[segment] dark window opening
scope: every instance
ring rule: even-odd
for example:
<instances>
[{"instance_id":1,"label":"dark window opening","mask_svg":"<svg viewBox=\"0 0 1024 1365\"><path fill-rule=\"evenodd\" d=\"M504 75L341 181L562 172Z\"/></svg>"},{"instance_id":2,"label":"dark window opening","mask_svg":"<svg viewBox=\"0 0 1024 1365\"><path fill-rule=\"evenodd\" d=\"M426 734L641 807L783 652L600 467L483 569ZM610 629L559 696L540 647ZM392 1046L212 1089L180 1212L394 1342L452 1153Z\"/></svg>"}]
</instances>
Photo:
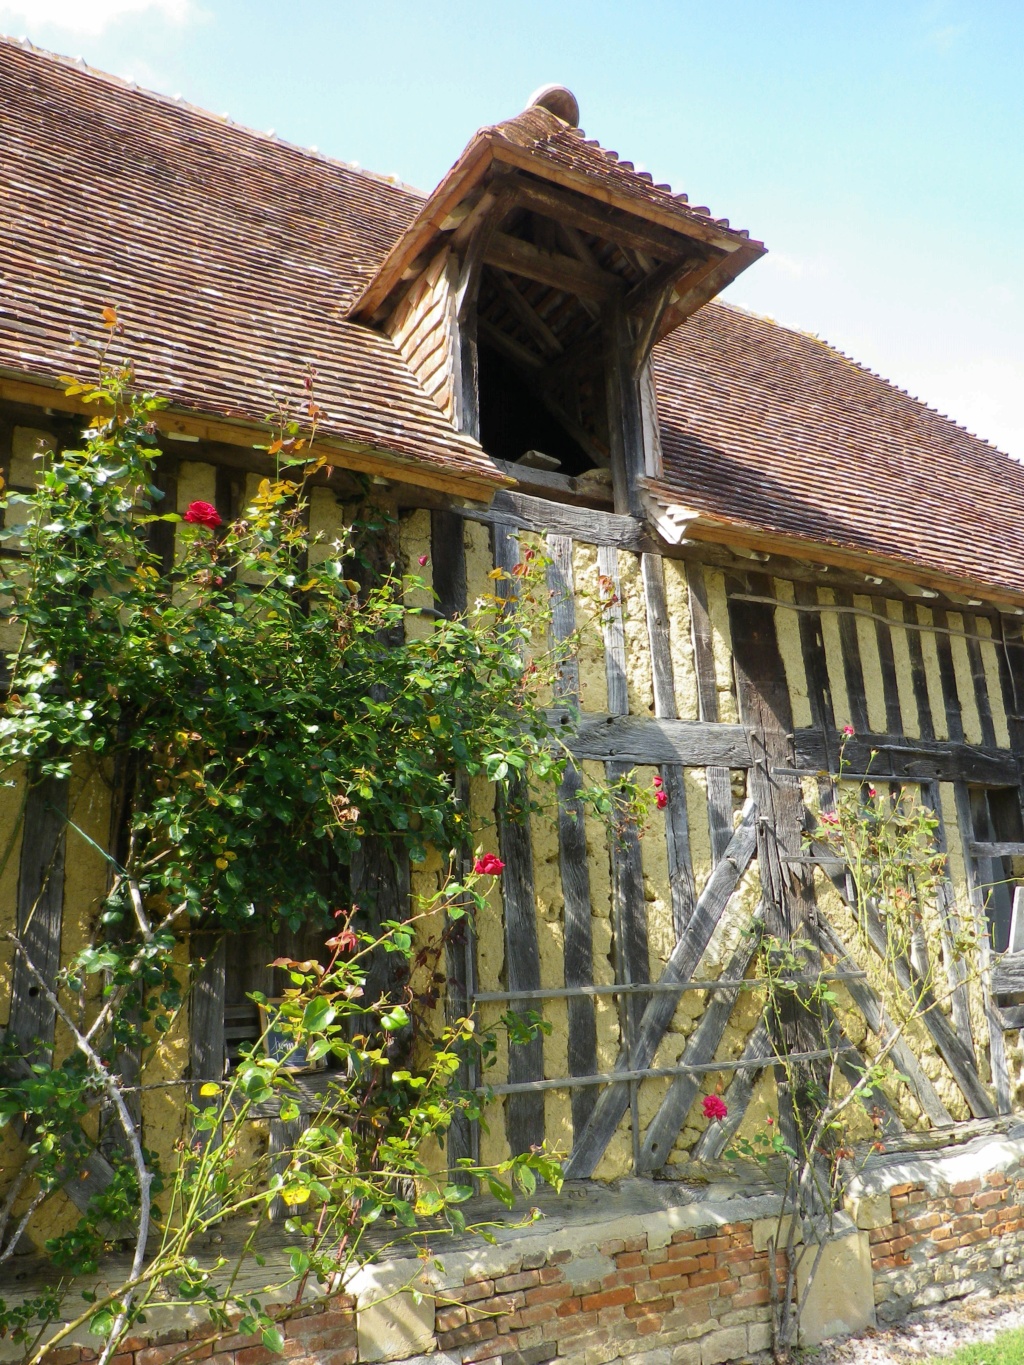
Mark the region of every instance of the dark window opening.
<instances>
[{"instance_id":1,"label":"dark window opening","mask_svg":"<svg viewBox=\"0 0 1024 1365\"><path fill-rule=\"evenodd\" d=\"M558 420L513 364L494 349L481 346L479 353L479 399L481 445L493 457L515 463L526 457L526 463L574 478L595 467L596 462ZM528 452L538 452L545 460Z\"/></svg>"},{"instance_id":2,"label":"dark window opening","mask_svg":"<svg viewBox=\"0 0 1024 1365\"><path fill-rule=\"evenodd\" d=\"M1005 953L1009 944L1014 894L1024 868L1021 859L1015 856L995 857L980 855L976 857L979 887L985 899L993 950ZM972 833L975 840L981 843L1024 844L1024 826L1018 789L1014 787L1000 788L971 787L970 792Z\"/></svg>"}]
</instances>

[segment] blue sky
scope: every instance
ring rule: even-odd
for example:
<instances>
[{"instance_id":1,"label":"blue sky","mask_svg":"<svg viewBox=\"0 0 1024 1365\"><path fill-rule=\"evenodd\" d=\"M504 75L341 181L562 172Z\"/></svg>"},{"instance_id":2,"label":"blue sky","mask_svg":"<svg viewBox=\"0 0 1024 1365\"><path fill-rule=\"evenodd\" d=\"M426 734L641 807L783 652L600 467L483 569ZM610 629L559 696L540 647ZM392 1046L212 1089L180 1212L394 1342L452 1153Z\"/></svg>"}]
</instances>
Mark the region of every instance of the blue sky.
<instances>
[{"instance_id":1,"label":"blue sky","mask_svg":"<svg viewBox=\"0 0 1024 1365\"><path fill-rule=\"evenodd\" d=\"M1018 0L717 0L650 0L570 2L427 0L289 0L0 0L0 28L295 141L430 189L477 127L518 111L536 85L557 80L576 91L585 131L765 241L770 253L731 288L729 299L790 325L816 333L1024 460L1024 5Z\"/></svg>"}]
</instances>

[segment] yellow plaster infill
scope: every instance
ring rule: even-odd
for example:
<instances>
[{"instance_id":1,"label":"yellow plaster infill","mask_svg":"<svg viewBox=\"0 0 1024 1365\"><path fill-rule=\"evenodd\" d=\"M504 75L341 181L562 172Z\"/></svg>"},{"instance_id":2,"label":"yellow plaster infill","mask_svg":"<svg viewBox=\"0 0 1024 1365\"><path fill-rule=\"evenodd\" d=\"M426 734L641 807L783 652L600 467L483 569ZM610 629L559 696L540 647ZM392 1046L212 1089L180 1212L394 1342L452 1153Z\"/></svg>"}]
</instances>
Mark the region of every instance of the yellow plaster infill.
<instances>
[{"instance_id":1,"label":"yellow plaster infill","mask_svg":"<svg viewBox=\"0 0 1024 1365\"><path fill-rule=\"evenodd\" d=\"M887 613L892 623L890 630L897 681L903 732L908 738L919 738L921 734L919 712L913 685L911 660L907 628L901 624L905 620L903 603L895 599L887 599L886 606Z\"/></svg>"},{"instance_id":2,"label":"yellow plaster infill","mask_svg":"<svg viewBox=\"0 0 1024 1365\"><path fill-rule=\"evenodd\" d=\"M28 427L15 427L12 434L11 456L6 478L8 485L15 488L33 488L39 483L44 467L44 458L46 454L55 450L56 444L52 434L44 430Z\"/></svg>"},{"instance_id":3,"label":"yellow plaster infill","mask_svg":"<svg viewBox=\"0 0 1024 1365\"><path fill-rule=\"evenodd\" d=\"M575 542L573 548L573 574L576 591L577 626L581 629L579 655L580 705L583 710L599 713L607 712L608 702L604 647L597 604L600 598L596 547Z\"/></svg>"},{"instance_id":4,"label":"yellow plaster infill","mask_svg":"<svg viewBox=\"0 0 1024 1365\"><path fill-rule=\"evenodd\" d=\"M626 551L618 551L617 558L625 642L627 692L629 712L635 715L648 716L654 713L652 671L645 599L642 581L640 556Z\"/></svg>"},{"instance_id":5,"label":"yellow plaster infill","mask_svg":"<svg viewBox=\"0 0 1024 1365\"><path fill-rule=\"evenodd\" d=\"M982 731L978 703L967 642L961 635L951 634L950 641L965 738L968 743L978 745L982 744ZM950 612L948 616L948 624L952 632L965 630L962 614Z\"/></svg>"},{"instance_id":6,"label":"yellow plaster infill","mask_svg":"<svg viewBox=\"0 0 1024 1365\"><path fill-rule=\"evenodd\" d=\"M705 579L712 638L712 645L718 696L719 720L724 723L736 723L739 719L734 687L731 635L724 573L720 570L705 569Z\"/></svg>"},{"instance_id":7,"label":"yellow plaster infill","mask_svg":"<svg viewBox=\"0 0 1024 1365\"><path fill-rule=\"evenodd\" d=\"M192 501L204 501L213 505L216 500L216 468L212 464L190 461L180 464L177 480L177 504L175 510L183 515ZM176 541L175 560L180 559L183 551L182 533L180 527L176 529Z\"/></svg>"},{"instance_id":8,"label":"yellow plaster infill","mask_svg":"<svg viewBox=\"0 0 1024 1365\"><path fill-rule=\"evenodd\" d=\"M992 622L988 617L978 615L976 619L977 633L986 638L980 645L995 733L997 746L1004 749L1010 748L1007 718L1004 704L998 652L1000 644L993 639Z\"/></svg>"},{"instance_id":9,"label":"yellow plaster infill","mask_svg":"<svg viewBox=\"0 0 1024 1365\"><path fill-rule=\"evenodd\" d=\"M340 541L345 524L343 510L332 490L323 488L314 488L310 493L308 519L310 538L308 561L311 567L320 565L337 553L335 542Z\"/></svg>"},{"instance_id":10,"label":"yellow plaster infill","mask_svg":"<svg viewBox=\"0 0 1024 1365\"><path fill-rule=\"evenodd\" d=\"M670 648L674 678L675 701L679 718L686 720L699 720L699 707L688 588L684 562L667 558L663 560L666 607L668 616Z\"/></svg>"},{"instance_id":11,"label":"yellow plaster infill","mask_svg":"<svg viewBox=\"0 0 1024 1365\"><path fill-rule=\"evenodd\" d=\"M800 635L799 615L796 611L780 608L774 612L777 639L785 671L795 728L809 728L812 724L812 717L806 672ZM774 592L779 601L791 605L795 604L795 593L794 584L788 580L774 579Z\"/></svg>"},{"instance_id":12,"label":"yellow plaster infill","mask_svg":"<svg viewBox=\"0 0 1024 1365\"><path fill-rule=\"evenodd\" d=\"M886 629L865 616L855 616L855 622L865 687L869 727L873 733L883 734L888 730L884 687L878 641L877 628ZM854 595L853 605L863 611L874 611L870 597Z\"/></svg>"},{"instance_id":13,"label":"yellow plaster infill","mask_svg":"<svg viewBox=\"0 0 1024 1365\"><path fill-rule=\"evenodd\" d=\"M185 1116L183 1100L186 1093L185 1085L165 1082L181 1082L187 1078L190 1060L189 1035L189 1005L188 1001L178 1013L166 1033L159 1035L151 1034L142 1069L142 1083L144 1087L157 1087L143 1090L142 1101L143 1136L147 1146L156 1153L163 1169L172 1170L177 1160L175 1148L184 1128ZM183 993L187 990L190 977L188 944L180 941L173 947L171 958Z\"/></svg>"},{"instance_id":14,"label":"yellow plaster infill","mask_svg":"<svg viewBox=\"0 0 1024 1365\"><path fill-rule=\"evenodd\" d=\"M948 739L949 736L937 649L936 635L933 630L924 629L920 632L921 644L925 670L926 684L935 735L936 739ZM918 605L916 609L918 622L928 628L934 624L933 614L928 608Z\"/></svg>"},{"instance_id":15,"label":"yellow plaster infill","mask_svg":"<svg viewBox=\"0 0 1024 1365\"><path fill-rule=\"evenodd\" d=\"M405 586L404 601L407 609L433 607L434 600L432 588L433 574L431 559L431 518L428 510L418 509L402 518L399 533L404 572L422 581L423 587ZM405 618L405 635L407 640L428 638L433 631L433 618L428 615L412 615ZM419 562L421 557L426 561L422 566Z\"/></svg>"},{"instance_id":16,"label":"yellow plaster infill","mask_svg":"<svg viewBox=\"0 0 1024 1365\"><path fill-rule=\"evenodd\" d=\"M840 729L852 722L846 684L843 656L837 614L827 608L835 606L835 594L831 588L817 588L818 603L823 607L821 614L821 626L835 725Z\"/></svg>"}]
</instances>

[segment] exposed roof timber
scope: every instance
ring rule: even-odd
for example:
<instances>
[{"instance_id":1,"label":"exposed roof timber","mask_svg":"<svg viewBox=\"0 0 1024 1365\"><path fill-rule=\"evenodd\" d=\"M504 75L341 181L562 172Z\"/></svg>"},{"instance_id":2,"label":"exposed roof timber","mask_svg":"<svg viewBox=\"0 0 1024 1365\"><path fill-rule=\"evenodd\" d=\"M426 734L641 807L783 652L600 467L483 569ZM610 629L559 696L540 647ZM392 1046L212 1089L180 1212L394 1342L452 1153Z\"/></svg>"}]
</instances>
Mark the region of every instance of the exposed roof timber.
<instances>
[{"instance_id":1,"label":"exposed roof timber","mask_svg":"<svg viewBox=\"0 0 1024 1365\"><path fill-rule=\"evenodd\" d=\"M495 466L494 477L480 478L461 473L433 469L424 462L402 459L387 451L356 443L337 440L318 434L317 447L329 465L466 497L488 500L496 487L508 486L509 481ZM153 419L159 431L194 436L202 440L251 449L265 445L272 436L269 428L167 408L154 414ZM0 376L0 400L83 415L94 415L95 410L76 397L67 395L62 388Z\"/></svg>"},{"instance_id":2,"label":"exposed roof timber","mask_svg":"<svg viewBox=\"0 0 1024 1365\"><path fill-rule=\"evenodd\" d=\"M568 191L536 181L532 176L518 175L514 182L516 200L519 205L561 223L659 259L676 258L685 251L688 233L678 227L672 231L638 220L634 214L607 205L590 202L575 191Z\"/></svg>"},{"instance_id":3,"label":"exposed roof timber","mask_svg":"<svg viewBox=\"0 0 1024 1365\"><path fill-rule=\"evenodd\" d=\"M510 273L531 279L563 292L568 292L602 303L622 291L623 285L611 273L587 266L567 255L543 251L529 243L501 233L494 233L484 257L487 264L496 266Z\"/></svg>"},{"instance_id":4,"label":"exposed roof timber","mask_svg":"<svg viewBox=\"0 0 1024 1365\"><path fill-rule=\"evenodd\" d=\"M527 371L540 369L544 364L543 358L535 354L520 342L503 331L493 323L481 316L478 320L478 326L483 341L500 351L510 360Z\"/></svg>"},{"instance_id":5,"label":"exposed roof timber","mask_svg":"<svg viewBox=\"0 0 1024 1365\"><path fill-rule=\"evenodd\" d=\"M759 243L749 243L730 255L706 261L679 279L654 338L654 344L717 295L764 252Z\"/></svg>"},{"instance_id":6,"label":"exposed roof timber","mask_svg":"<svg viewBox=\"0 0 1024 1365\"><path fill-rule=\"evenodd\" d=\"M493 281L501 298L547 352L558 355L563 349L562 343L503 270L497 267L491 267Z\"/></svg>"},{"instance_id":7,"label":"exposed roof timber","mask_svg":"<svg viewBox=\"0 0 1024 1365\"><path fill-rule=\"evenodd\" d=\"M752 244L749 239L732 229L718 226L713 220L645 200L631 198L625 201L612 182L602 184L584 173L552 164L535 156L527 149L511 145L490 129L484 129L480 136L490 144L494 161L512 166L571 191L577 191L589 200L600 201L645 221L666 228L673 233L681 233L728 252L735 251L744 243ZM757 255L763 254L765 248L757 242Z\"/></svg>"}]
</instances>

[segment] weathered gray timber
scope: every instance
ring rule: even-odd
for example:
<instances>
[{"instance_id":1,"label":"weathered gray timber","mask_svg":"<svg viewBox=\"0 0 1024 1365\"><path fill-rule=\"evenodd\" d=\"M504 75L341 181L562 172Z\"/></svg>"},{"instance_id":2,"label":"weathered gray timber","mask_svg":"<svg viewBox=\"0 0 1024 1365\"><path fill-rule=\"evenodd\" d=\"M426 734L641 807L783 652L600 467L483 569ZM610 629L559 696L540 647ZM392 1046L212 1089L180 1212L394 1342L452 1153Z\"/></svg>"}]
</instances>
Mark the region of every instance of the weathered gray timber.
<instances>
[{"instance_id":1,"label":"weathered gray timber","mask_svg":"<svg viewBox=\"0 0 1024 1365\"><path fill-rule=\"evenodd\" d=\"M570 760L560 782L558 796L559 864L563 897L564 973L566 988L593 985L593 952L589 871L587 855L584 805L578 794L583 778ZM575 597L571 538L550 535L547 544L551 561L546 574L551 593L552 633L555 641L570 641L575 631ZM570 1075L588 1075L597 1072L596 1015L592 999L578 996L568 999L568 1067ZM569 653L559 663L555 687L557 699L578 706L579 690L578 659ZM581 1130L591 1113L597 1096L592 1088L580 1087L570 1092L574 1133Z\"/></svg>"},{"instance_id":2,"label":"weathered gray timber","mask_svg":"<svg viewBox=\"0 0 1024 1365\"><path fill-rule=\"evenodd\" d=\"M868 773L879 777L890 776L915 782L962 780L987 785L1016 785L1018 766L1014 756L1004 750L987 750L958 741L951 742L908 738L899 735L857 734L846 742L845 756L848 770L853 773ZM795 732L796 766L808 771L835 770L837 745L827 745L817 729L800 729Z\"/></svg>"},{"instance_id":3,"label":"weathered gray timber","mask_svg":"<svg viewBox=\"0 0 1024 1365\"><path fill-rule=\"evenodd\" d=\"M866 692L856 618L848 610L837 613L838 628L840 640L844 675L852 725L859 734L869 730ZM852 594L843 589L835 592L836 605L851 609L853 605Z\"/></svg>"},{"instance_id":4,"label":"weathered gray timber","mask_svg":"<svg viewBox=\"0 0 1024 1365\"><path fill-rule=\"evenodd\" d=\"M473 505L454 510L466 518L513 529L562 535L593 545L607 545L636 552L658 550L658 543L637 518L593 509L552 502L508 490L498 490L488 508Z\"/></svg>"},{"instance_id":5,"label":"weathered gray timber","mask_svg":"<svg viewBox=\"0 0 1024 1365\"><path fill-rule=\"evenodd\" d=\"M60 964L64 890L64 862L68 804L68 782L49 777L31 788L25 804L17 904L17 935L34 969L51 988L55 987ZM41 989L22 952L16 951L13 965L8 1032L27 1060L44 1061L53 1048L56 1012Z\"/></svg>"},{"instance_id":6,"label":"weathered gray timber","mask_svg":"<svg viewBox=\"0 0 1024 1365\"><path fill-rule=\"evenodd\" d=\"M659 1169L665 1164L699 1090L700 1074L682 1074L675 1078L644 1135L640 1156L639 1168L640 1172ZM687 1044L681 1061L688 1066L712 1061L739 996L740 987L718 993L712 997ZM757 936L752 932L740 943L723 973L726 977L734 979L744 977L757 945Z\"/></svg>"},{"instance_id":7,"label":"weathered gray timber","mask_svg":"<svg viewBox=\"0 0 1024 1365\"><path fill-rule=\"evenodd\" d=\"M711 625L703 566L695 562L688 562L686 568L691 628L698 696L699 718L704 723L717 723L720 718L717 677L715 671ZM723 855L732 833L732 795L729 768L746 764L730 763L727 758L707 761L706 781L709 829L713 862L717 863Z\"/></svg>"},{"instance_id":8,"label":"weathered gray timber","mask_svg":"<svg viewBox=\"0 0 1024 1365\"><path fill-rule=\"evenodd\" d=\"M690 919L696 897L690 846L685 778L682 766L676 763L661 763L661 774L668 803L664 810L666 846L674 933L677 941ZM672 661L669 621L665 596L663 559L659 555L644 554L641 560L656 718L661 721L677 719L674 669Z\"/></svg>"},{"instance_id":9,"label":"weathered gray timber","mask_svg":"<svg viewBox=\"0 0 1024 1365\"><path fill-rule=\"evenodd\" d=\"M976 1065L976 1056L970 1014L970 1007L965 963L954 954L954 942L958 929L955 893L947 874L936 887L936 901L939 917L942 952L954 1026L957 1033ZM937 782L928 782L921 785L921 799L932 811L937 821L935 840L937 850L945 854L949 853Z\"/></svg>"},{"instance_id":10,"label":"weathered gray timber","mask_svg":"<svg viewBox=\"0 0 1024 1365\"><path fill-rule=\"evenodd\" d=\"M562 739L579 760L615 761L637 765L675 764L694 767L721 766L727 769L749 767L750 753L746 733L740 725L592 713L577 715L568 709L552 711L552 718L560 724Z\"/></svg>"},{"instance_id":11,"label":"weathered gray timber","mask_svg":"<svg viewBox=\"0 0 1024 1365\"><path fill-rule=\"evenodd\" d=\"M939 1127L952 1124L954 1120L942 1102L910 1046L898 1035L899 1031L886 1012L877 993L864 981L849 980L846 984L848 992L870 1028L887 1048L892 1044L889 1053L896 1068L904 1075L913 1094L932 1124ZM850 957L837 933L825 919L819 915L819 933L823 949L837 958L837 968L852 970L856 965Z\"/></svg>"},{"instance_id":12,"label":"weathered gray timber","mask_svg":"<svg viewBox=\"0 0 1024 1365\"><path fill-rule=\"evenodd\" d=\"M891 626L881 619L875 619L874 625L882 678L886 715L886 731L898 734L904 732L897 673L892 641ZM872 609L878 618L887 618L886 600L877 597L871 597Z\"/></svg>"},{"instance_id":13,"label":"weathered gray timber","mask_svg":"<svg viewBox=\"0 0 1024 1365\"><path fill-rule=\"evenodd\" d=\"M751 860L756 846L757 805L748 800L726 855L712 872L696 905L691 919L658 979L660 984L683 981L692 975L724 910ZM567 1177L582 1178L592 1174L629 1104L628 1086L616 1082L602 1092L584 1132L578 1136L565 1169ZM644 1012L632 1054L623 1049L616 1063L616 1072L647 1068L675 1013L675 1002L670 994L654 996Z\"/></svg>"},{"instance_id":14,"label":"weathered gray timber","mask_svg":"<svg viewBox=\"0 0 1024 1365\"><path fill-rule=\"evenodd\" d=\"M193 1083L193 1103L199 1103L199 1088L206 1082L219 1083L223 1078L225 1063L225 1014L226 948L224 935L198 934L192 937L193 974L189 1003L190 1072Z\"/></svg>"}]
</instances>

